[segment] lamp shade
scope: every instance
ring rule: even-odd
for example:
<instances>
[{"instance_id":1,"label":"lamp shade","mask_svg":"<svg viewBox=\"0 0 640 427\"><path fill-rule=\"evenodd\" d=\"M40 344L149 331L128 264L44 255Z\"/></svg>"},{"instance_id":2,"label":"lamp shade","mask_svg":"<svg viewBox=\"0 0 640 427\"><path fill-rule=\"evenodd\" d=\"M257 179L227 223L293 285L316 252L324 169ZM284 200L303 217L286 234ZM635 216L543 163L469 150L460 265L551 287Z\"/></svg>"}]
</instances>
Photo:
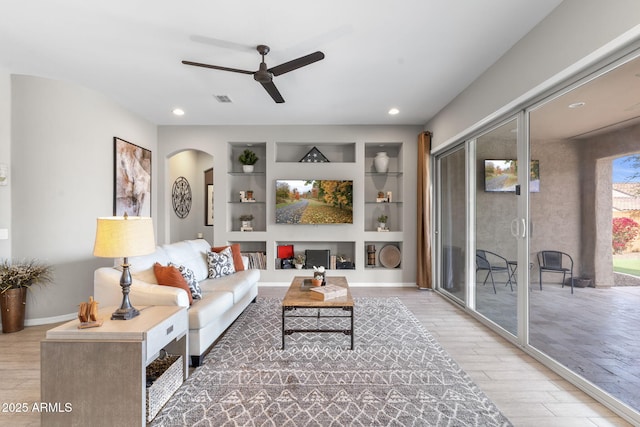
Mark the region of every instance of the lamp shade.
<instances>
[{"instance_id":1,"label":"lamp shade","mask_svg":"<svg viewBox=\"0 0 640 427\"><path fill-rule=\"evenodd\" d=\"M134 217L120 216L118 217L102 217L97 219L97 224L96 235L93 254L96 256L110 258L129 257L149 254L155 252L155 242L152 218L146 217Z\"/></svg>"}]
</instances>

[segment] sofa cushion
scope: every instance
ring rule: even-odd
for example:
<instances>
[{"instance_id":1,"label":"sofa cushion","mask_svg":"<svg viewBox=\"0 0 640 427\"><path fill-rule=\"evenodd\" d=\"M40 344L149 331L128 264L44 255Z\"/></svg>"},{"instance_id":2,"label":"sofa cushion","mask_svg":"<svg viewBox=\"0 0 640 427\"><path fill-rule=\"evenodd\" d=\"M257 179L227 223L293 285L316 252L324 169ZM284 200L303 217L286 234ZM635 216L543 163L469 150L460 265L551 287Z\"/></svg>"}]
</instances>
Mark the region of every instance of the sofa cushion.
<instances>
[{"instance_id":1,"label":"sofa cushion","mask_svg":"<svg viewBox=\"0 0 640 427\"><path fill-rule=\"evenodd\" d=\"M240 271L245 270L245 265L243 261L241 252L240 248L240 244L236 243L231 245L226 246L214 247L211 248L212 251L218 253L227 248L231 248L233 256L234 265L235 271Z\"/></svg>"},{"instance_id":2,"label":"sofa cushion","mask_svg":"<svg viewBox=\"0 0 640 427\"><path fill-rule=\"evenodd\" d=\"M227 248L218 253L214 252L207 252L208 270L208 278L219 278L233 274L235 271L231 249Z\"/></svg>"},{"instance_id":3,"label":"sofa cushion","mask_svg":"<svg viewBox=\"0 0 640 427\"><path fill-rule=\"evenodd\" d=\"M149 283L156 284L158 283L154 272L154 264L157 262L163 265L168 264L169 259L165 251L160 247L156 247L156 251L151 254L142 256L129 257L128 260L130 266L129 269L132 277ZM118 258L114 260L115 268L122 271L123 258Z\"/></svg>"},{"instance_id":4,"label":"sofa cushion","mask_svg":"<svg viewBox=\"0 0 640 427\"><path fill-rule=\"evenodd\" d=\"M170 261L178 265L183 265L193 271L197 279L201 280L207 277L206 270L206 258L192 247L188 242L184 241L174 243L161 246L165 251Z\"/></svg>"},{"instance_id":5,"label":"sofa cushion","mask_svg":"<svg viewBox=\"0 0 640 427\"><path fill-rule=\"evenodd\" d=\"M204 239L196 239L194 240L187 240L186 243L191 247L194 252L198 254L197 261L198 259L197 267L193 265L192 269L198 281L205 280L208 276L208 270L206 253L211 250L211 245Z\"/></svg>"},{"instance_id":6,"label":"sofa cushion","mask_svg":"<svg viewBox=\"0 0 640 427\"><path fill-rule=\"evenodd\" d=\"M199 286L199 284L195 276L194 272L190 269L182 265L176 265L170 262L168 265L177 268L180 272L189 287L191 295L193 299L200 299L202 295L202 292Z\"/></svg>"},{"instance_id":7,"label":"sofa cushion","mask_svg":"<svg viewBox=\"0 0 640 427\"><path fill-rule=\"evenodd\" d=\"M215 291L213 292L207 292L203 293L202 299L195 301L188 311L189 329L193 330L202 328L218 318L232 307L234 303L234 299L232 293L224 291Z\"/></svg>"},{"instance_id":8,"label":"sofa cushion","mask_svg":"<svg viewBox=\"0 0 640 427\"><path fill-rule=\"evenodd\" d=\"M188 295L190 304L194 303L191 294L190 289L187 283L180 272L176 267L172 266L163 266L158 263L154 263L154 271L157 281L159 285L168 286L184 289Z\"/></svg>"},{"instance_id":9,"label":"sofa cushion","mask_svg":"<svg viewBox=\"0 0 640 427\"><path fill-rule=\"evenodd\" d=\"M226 291L232 293L234 302L236 303L242 299L252 288L259 279L260 275L259 270L250 269L234 273L236 274L214 279L209 279L199 282L204 295L204 293L217 291Z\"/></svg>"}]
</instances>

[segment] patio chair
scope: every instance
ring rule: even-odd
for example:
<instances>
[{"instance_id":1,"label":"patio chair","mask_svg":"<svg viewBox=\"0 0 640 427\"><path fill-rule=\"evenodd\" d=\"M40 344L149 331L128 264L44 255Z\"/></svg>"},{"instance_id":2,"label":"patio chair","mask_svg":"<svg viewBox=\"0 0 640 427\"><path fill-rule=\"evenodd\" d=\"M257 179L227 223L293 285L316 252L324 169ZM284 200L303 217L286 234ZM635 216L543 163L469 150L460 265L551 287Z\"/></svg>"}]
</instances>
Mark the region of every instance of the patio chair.
<instances>
[{"instance_id":1,"label":"patio chair","mask_svg":"<svg viewBox=\"0 0 640 427\"><path fill-rule=\"evenodd\" d=\"M511 290L513 290L513 284L512 284L510 271L507 259L495 253L485 250L480 250L476 250L476 273L479 271L488 271L482 284L485 285L489 276L491 279L494 293L496 293L495 281L493 275L494 272L501 272L507 274L507 280L505 284L510 286Z\"/></svg>"},{"instance_id":2,"label":"patio chair","mask_svg":"<svg viewBox=\"0 0 640 427\"><path fill-rule=\"evenodd\" d=\"M542 272L563 273L562 283L562 287L564 287L567 273L569 272L572 295L574 290L573 275L573 258L568 254L563 252L550 250L539 251L537 256L539 267L540 290L542 290Z\"/></svg>"}]
</instances>

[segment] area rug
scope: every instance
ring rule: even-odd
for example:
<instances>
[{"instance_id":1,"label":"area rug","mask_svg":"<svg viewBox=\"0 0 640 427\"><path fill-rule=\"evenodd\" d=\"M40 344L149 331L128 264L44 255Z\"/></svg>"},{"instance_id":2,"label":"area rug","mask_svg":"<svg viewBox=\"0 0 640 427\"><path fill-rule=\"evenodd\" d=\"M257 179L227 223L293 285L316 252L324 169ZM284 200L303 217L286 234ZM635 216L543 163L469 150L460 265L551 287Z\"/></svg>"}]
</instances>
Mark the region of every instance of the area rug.
<instances>
[{"instance_id":1,"label":"area rug","mask_svg":"<svg viewBox=\"0 0 640 427\"><path fill-rule=\"evenodd\" d=\"M507 419L397 298L355 298L355 350L349 350L351 338L341 333L297 333L286 337L286 349L281 351L281 301L270 297L251 304L208 354L202 366L196 369L155 418L152 426L245 426L278 427L322 426L511 426ZM349 328L345 318L299 318L296 327ZM316 311L297 310L297 314L312 314ZM339 317L345 313L338 309L331 313Z\"/></svg>"}]
</instances>

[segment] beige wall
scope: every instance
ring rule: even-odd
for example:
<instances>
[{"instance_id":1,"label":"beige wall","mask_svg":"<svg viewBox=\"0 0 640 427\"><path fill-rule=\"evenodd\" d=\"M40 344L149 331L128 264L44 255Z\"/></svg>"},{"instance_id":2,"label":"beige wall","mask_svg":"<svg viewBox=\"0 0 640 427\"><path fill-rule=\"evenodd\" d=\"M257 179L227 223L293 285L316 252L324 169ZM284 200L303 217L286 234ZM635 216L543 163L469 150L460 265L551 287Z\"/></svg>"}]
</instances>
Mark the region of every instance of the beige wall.
<instances>
[{"instance_id":1,"label":"beige wall","mask_svg":"<svg viewBox=\"0 0 640 427\"><path fill-rule=\"evenodd\" d=\"M29 293L26 312L27 324L48 323L59 320L61 316L75 316L79 302L86 301L93 292L93 272L97 266L110 264L113 260L97 258L92 255L97 217L113 215L113 137L117 136L152 150L154 165L157 160L156 126L127 111L105 96L73 84L30 76L12 75L11 80L11 201L8 206L11 211L10 233L12 258L21 259L37 258L54 266L55 281L52 285L40 288L36 287ZM153 169L152 196L152 218L157 219L156 194L158 186Z\"/></svg>"}]
</instances>

